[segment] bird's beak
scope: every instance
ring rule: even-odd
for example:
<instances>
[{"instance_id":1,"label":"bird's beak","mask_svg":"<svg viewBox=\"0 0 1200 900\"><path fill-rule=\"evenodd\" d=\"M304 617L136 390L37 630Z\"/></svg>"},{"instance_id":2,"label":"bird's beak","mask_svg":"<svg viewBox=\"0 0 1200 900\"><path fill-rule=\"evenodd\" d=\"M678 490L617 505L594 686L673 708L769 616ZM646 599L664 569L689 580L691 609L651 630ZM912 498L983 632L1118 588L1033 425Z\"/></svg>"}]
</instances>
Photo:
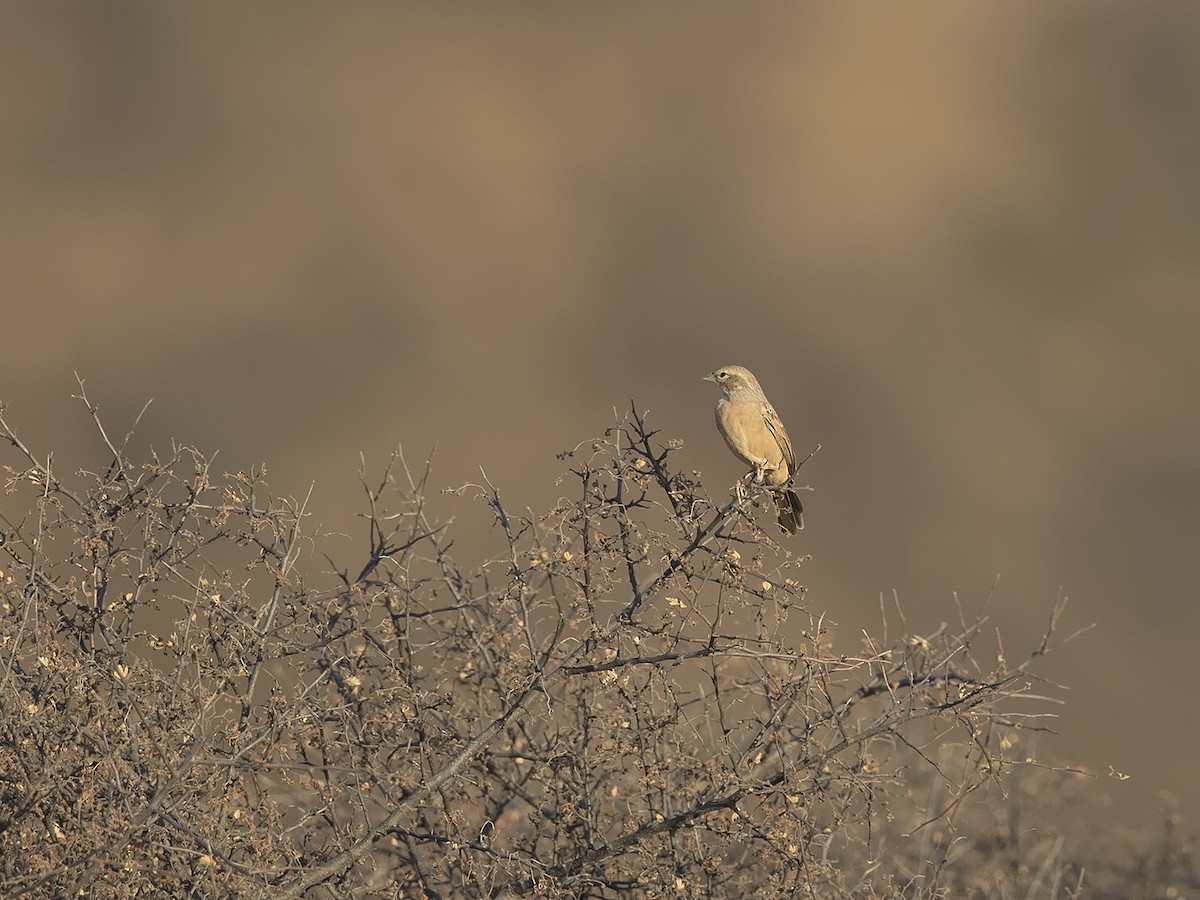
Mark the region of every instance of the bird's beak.
<instances>
[{"instance_id":1,"label":"bird's beak","mask_svg":"<svg viewBox=\"0 0 1200 900\"><path fill-rule=\"evenodd\" d=\"M710 373L701 379L710 382L716 383L716 377L715 373Z\"/></svg>"}]
</instances>

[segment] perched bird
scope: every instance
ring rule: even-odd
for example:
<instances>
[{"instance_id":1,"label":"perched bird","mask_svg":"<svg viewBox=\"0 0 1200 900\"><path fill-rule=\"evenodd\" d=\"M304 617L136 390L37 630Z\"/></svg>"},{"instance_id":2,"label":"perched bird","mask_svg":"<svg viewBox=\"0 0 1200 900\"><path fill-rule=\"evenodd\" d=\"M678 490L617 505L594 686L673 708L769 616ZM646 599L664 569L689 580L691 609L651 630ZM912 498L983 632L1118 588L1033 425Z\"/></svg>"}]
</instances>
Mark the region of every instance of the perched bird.
<instances>
[{"instance_id":1,"label":"perched bird","mask_svg":"<svg viewBox=\"0 0 1200 900\"><path fill-rule=\"evenodd\" d=\"M704 377L722 388L725 394L716 403L715 416L718 429L734 455L752 467L754 482L772 488L780 526L790 535L803 528L802 508L798 495L790 488L797 462L795 453L783 424L752 373L742 366L725 366Z\"/></svg>"}]
</instances>

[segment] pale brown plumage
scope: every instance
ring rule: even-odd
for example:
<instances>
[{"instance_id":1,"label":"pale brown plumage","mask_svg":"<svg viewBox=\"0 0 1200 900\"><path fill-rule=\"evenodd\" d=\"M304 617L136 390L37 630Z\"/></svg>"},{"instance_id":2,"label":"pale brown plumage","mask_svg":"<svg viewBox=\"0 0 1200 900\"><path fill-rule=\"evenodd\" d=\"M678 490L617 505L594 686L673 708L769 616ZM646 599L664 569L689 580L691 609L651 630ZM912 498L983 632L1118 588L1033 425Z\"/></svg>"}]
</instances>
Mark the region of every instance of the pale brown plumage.
<instances>
[{"instance_id":1,"label":"pale brown plumage","mask_svg":"<svg viewBox=\"0 0 1200 900\"><path fill-rule=\"evenodd\" d=\"M715 416L718 429L733 453L752 468L754 481L772 488L776 504L779 524L790 535L803 528L802 508L798 495L789 488L797 466L796 455L783 424L752 373L742 366L725 366L704 377L722 388L725 394L716 404Z\"/></svg>"}]
</instances>

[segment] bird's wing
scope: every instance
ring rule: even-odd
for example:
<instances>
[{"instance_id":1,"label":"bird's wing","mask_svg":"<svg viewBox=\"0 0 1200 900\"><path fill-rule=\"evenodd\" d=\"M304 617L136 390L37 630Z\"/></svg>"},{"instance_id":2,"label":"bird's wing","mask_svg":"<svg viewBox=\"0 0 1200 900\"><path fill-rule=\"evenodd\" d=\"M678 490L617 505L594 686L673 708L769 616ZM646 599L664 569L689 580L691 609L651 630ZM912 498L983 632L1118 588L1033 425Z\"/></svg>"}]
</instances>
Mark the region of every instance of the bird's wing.
<instances>
[{"instance_id":1,"label":"bird's wing","mask_svg":"<svg viewBox=\"0 0 1200 900\"><path fill-rule=\"evenodd\" d=\"M797 462L795 452L785 429L778 415L770 403L764 400L762 404L762 414L764 422L779 446L783 461L786 465L789 479L794 476Z\"/></svg>"}]
</instances>

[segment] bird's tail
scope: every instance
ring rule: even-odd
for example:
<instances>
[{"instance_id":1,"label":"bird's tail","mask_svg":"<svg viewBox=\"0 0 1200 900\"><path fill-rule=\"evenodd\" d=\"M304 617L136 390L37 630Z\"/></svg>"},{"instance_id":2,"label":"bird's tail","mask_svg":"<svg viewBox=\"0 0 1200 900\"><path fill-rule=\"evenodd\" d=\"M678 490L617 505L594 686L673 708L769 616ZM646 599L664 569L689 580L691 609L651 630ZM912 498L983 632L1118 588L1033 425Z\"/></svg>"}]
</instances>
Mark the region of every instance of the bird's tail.
<instances>
[{"instance_id":1,"label":"bird's tail","mask_svg":"<svg viewBox=\"0 0 1200 900\"><path fill-rule=\"evenodd\" d=\"M804 527L802 505L796 492L790 489L784 489L774 493L779 525L788 535L793 535Z\"/></svg>"}]
</instances>

